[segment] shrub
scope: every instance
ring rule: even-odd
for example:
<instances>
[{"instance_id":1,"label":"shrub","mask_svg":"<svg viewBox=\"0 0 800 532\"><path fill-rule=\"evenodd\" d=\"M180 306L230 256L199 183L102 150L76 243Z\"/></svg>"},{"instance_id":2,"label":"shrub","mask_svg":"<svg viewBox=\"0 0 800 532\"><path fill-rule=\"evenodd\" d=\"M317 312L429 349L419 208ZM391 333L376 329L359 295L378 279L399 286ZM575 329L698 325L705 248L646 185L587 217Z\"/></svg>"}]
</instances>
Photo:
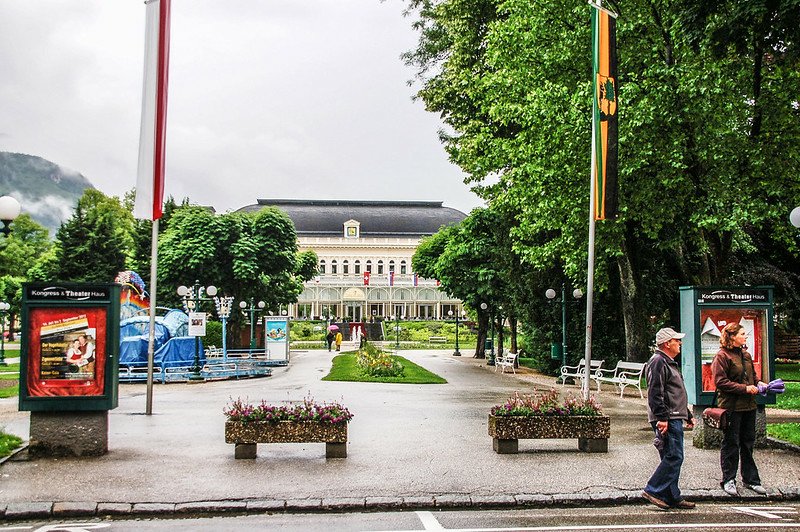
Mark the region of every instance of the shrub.
<instances>
[{"instance_id":1,"label":"shrub","mask_svg":"<svg viewBox=\"0 0 800 532\"><path fill-rule=\"evenodd\" d=\"M535 393L523 395L516 391L504 404L492 407L491 414L495 416L594 416L602 414L601 406L592 395L586 401L569 393L563 402L559 399L559 393L556 389L539 394Z\"/></svg>"},{"instance_id":2,"label":"shrub","mask_svg":"<svg viewBox=\"0 0 800 532\"><path fill-rule=\"evenodd\" d=\"M399 377L404 375L404 369L403 365L389 354L380 350L368 342L364 348L359 350L356 357L357 366L366 375L374 377Z\"/></svg>"},{"instance_id":3,"label":"shrub","mask_svg":"<svg viewBox=\"0 0 800 532\"><path fill-rule=\"evenodd\" d=\"M219 321L208 320L206 324L206 335L203 339L203 345L206 347L211 346L222 347L222 323Z\"/></svg>"}]
</instances>

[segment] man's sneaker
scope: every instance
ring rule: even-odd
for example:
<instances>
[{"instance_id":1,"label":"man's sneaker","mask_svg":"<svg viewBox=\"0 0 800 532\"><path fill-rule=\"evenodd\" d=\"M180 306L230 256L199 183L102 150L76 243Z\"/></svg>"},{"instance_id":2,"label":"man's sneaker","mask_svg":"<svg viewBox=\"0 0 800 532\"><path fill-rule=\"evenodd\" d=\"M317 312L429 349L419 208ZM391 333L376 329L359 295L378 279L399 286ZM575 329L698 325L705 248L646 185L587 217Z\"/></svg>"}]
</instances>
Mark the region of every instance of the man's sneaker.
<instances>
[{"instance_id":1,"label":"man's sneaker","mask_svg":"<svg viewBox=\"0 0 800 532\"><path fill-rule=\"evenodd\" d=\"M723 489L728 495L733 496L738 496L738 492L736 488L736 485L734 480L730 480L726 482L725 482L723 486Z\"/></svg>"},{"instance_id":2,"label":"man's sneaker","mask_svg":"<svg viewBox=\"0 0 800 532\"><path fill-rule=\"evenodd\" d=\"M642 496L648 501L663 510L667 510L671 507L666 502L652 495L645 491L643 491Z\"/></svg>"},{"instance_id":3,"label":"man's sneaker","mask_svg":"<svg viewBox=\"0 0 800 532\"><path fill-rule=\"evenodd\" d=\"M744 487L749 489L760 495L766 495L767 493L766 489L762 486L757 484L752 485L746 484L744 484Z\"/></svg>"}]
</instances>

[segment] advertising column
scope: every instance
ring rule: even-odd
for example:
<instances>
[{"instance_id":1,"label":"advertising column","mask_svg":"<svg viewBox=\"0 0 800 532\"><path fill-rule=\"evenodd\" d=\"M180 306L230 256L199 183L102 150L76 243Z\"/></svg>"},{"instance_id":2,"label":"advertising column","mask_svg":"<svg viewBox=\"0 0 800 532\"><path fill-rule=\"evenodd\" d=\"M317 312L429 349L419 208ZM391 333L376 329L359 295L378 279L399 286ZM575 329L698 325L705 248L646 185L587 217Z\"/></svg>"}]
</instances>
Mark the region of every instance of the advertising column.
<instances>
[{"instance_id":1,"label":"advertising column","mask_svg":"<svg viewBox=\"0 0 800 532\"><path fill-rule=\"evenodd\" d=\"M32 455L98 455L107 452L107 424L108 410L116 408L118 399L118 373L120 284L58 284L24 283L23 288L19 409L31 411L30 439L32 443L28 453Z\"/></svg>"}]
</instances>

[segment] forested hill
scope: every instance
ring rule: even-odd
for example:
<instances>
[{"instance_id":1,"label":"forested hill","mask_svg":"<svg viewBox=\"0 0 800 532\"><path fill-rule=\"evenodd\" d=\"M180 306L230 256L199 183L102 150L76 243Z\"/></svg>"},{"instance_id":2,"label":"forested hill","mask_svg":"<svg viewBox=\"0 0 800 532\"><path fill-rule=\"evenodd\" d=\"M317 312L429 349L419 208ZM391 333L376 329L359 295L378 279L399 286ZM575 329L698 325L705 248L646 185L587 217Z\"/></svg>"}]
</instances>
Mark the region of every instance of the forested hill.
<instances>
[{"instance_id":1,"label":"forested hill","mask_svg":"<svg viewBox=\"0 0 800 532\"><path fill-rule=\"evenodd\" d=\"M11 195L22 204L22 211L50 230L53 236L61 223L70 217L77 202L86 188L95 188L82 174L63 168L52 162L36 156L0 151L0 195Z\"/></svg>"}]
</instances>

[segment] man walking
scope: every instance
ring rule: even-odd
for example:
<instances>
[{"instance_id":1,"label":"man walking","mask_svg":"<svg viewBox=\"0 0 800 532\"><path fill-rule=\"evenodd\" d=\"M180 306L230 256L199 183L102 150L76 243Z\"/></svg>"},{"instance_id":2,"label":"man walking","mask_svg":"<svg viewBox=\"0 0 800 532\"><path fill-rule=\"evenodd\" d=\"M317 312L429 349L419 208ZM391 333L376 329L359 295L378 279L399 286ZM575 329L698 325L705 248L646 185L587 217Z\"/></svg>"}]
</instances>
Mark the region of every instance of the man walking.
<instances>
[{"instance_id":1,"label":"man walking","mask_svg":"<svg viewBox=\"0 0 800 532\"><path fill-rule=\"evenodd\" d=\"M664 510L672 508L685 509L694 509L695 503L682 499L678 483L684 456L684 421L688 430L694 426L682 375L675 360L681 349L681 339L686 335L665 327L656 333L656 342L657 348L647 365L648 401L648 419L655 432L654 444L658 449L661 461L643 491L643 497L653 504Z\"/></svg>"}]
</instances>

